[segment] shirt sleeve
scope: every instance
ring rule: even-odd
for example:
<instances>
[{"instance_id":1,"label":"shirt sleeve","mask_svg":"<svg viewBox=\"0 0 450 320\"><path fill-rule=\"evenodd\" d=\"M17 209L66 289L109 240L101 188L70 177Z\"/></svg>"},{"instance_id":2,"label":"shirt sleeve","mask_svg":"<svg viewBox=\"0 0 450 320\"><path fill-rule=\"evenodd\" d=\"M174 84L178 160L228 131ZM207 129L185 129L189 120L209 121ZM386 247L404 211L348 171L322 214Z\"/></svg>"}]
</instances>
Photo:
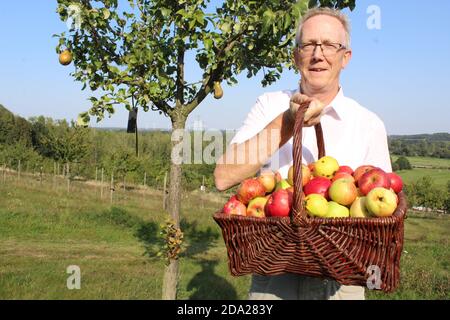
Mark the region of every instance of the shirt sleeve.
<instances>
[{"instance_id":1,"label":"shirt sleeve","mask_svg":"<svg viewBox=\"0 0 450 320\"><path fill-rule=\"evenodd\" d=\"M259 97L244 121L243 124L237 132L229 144L237 143L235 144L240 144L250 139L256 135L260 132L274 119L288 108L288 104L284 103L274 105L271 101L277 99L271 99L267 93Z\"/></svg>"},{"instance_id":2,"label":"shirt sleeve","mask_svg":"<svg viewBox=\"0 0 450 320\"><path fill-rule=\"evenodd\" d=\"M368 136L367 147L368 147L365 158L364 163L368 164L373 165L382 169L386 172L392 172L392 167L391 163L386 130L383 122L377 117L372 123L371 129Z\"/></svg>"}]
</instances>

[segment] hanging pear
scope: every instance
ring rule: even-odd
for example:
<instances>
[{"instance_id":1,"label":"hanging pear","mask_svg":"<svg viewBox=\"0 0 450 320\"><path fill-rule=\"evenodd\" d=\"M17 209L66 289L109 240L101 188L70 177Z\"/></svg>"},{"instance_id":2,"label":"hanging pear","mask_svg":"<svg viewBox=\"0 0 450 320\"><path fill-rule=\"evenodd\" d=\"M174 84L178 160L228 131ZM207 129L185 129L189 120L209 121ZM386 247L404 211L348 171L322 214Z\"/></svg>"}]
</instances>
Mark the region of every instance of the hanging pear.
<instances>
[{"instance_id":1,"label":"hanging pear","mask_svg":"<svg viewBox=\"0 0 450 320\"><path fill-rule=\"evenodd\" d=\"M64 65L65 66L69 65L72 61L72 53L67 49L62 52L61 52L59 56L59 60L60 64Z\"/></svg>"},{"instance_id":2,"label":"hanging pear","mask_svg":"<svg viewBox=\"0 0 450 320\"><path fill-rule=\"evenodd\" d=\"M216 81L215 83L214 81L214 98L218 99L222 98L223 94L223 90L221 86L220 82Z\"/></svg>"}]
</instances>

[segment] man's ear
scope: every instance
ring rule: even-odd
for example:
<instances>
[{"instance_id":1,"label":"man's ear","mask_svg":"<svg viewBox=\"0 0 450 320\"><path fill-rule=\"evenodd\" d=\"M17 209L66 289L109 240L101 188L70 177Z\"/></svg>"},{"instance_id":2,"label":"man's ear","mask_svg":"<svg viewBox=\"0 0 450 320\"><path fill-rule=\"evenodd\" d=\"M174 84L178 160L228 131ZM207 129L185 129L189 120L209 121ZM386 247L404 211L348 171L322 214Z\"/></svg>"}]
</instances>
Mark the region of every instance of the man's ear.
<instances>
[{"instance_id":1,"label":"man's ear","mask_svg":"<svg viewBox=\"0 0 450 320\"><path fill-rule=\"evenodd\" d=\"M344 54L342 64L342 69L346 69L345 68L348 64L350 61L352 56L352 52L351 50L347 50Z\"/></svg>"}]
</instances>

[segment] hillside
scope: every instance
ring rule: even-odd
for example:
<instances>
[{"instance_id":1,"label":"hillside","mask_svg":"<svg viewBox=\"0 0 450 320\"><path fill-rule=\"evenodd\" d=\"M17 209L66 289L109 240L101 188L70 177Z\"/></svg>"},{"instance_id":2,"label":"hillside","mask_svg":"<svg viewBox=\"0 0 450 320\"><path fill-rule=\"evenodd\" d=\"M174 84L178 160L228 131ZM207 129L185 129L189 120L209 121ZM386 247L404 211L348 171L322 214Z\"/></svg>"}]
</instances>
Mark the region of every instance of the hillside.
<instances>
[{"instance_id":1,"label":"hillside","mask_svg":"<svg viewBox=\"0 0 450 320\"><path fill-rule=\"evenodd\" d=\"M389 139L397 139L415 141L413 140L420 141L441 141L450 142L450 133L446 133L444 132L442 133L425 134L405 135L391 135L390 134Z\"/></svg>"}]
</instances>

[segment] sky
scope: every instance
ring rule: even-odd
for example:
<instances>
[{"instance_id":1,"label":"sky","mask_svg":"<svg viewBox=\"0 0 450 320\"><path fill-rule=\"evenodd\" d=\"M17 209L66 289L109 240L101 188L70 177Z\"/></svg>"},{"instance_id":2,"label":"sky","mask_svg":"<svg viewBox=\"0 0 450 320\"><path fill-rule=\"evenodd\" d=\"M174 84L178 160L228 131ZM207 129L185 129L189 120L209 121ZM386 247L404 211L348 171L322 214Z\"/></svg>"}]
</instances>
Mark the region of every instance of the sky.
<instances>
[{"instance_id":1,"label":"sky","mask_svg":"<svg viewBox=\"0 0 450 320\"><path fill-rule=\"evenodd\" d=\"M356 0L356 9L352 12L346 10L352 25L352 44L353 56L351 62L341 75L341 82L345 95L354 99L362 105L375 113L384 121L388 134L408 134L450 132L450 0L421 1L417 0ZM70 76L75 66L64 67L59 64L55 48L58 40L51 35L67 31L67 25L60 20L56 12L56 0L18 0L14 1L0 1L0 103L17 115L27 118L42 115L56 119L76 119L78 114L90 108L89 91L81 91L82 85ZM210 96L188 117L188 126L199 120L209 129L238 129L259 95L265 92L296 88L300 76L293 71L286 70L280 80L268 87L261 87L261 74L248 80L244 74L238 76L239 84L230 87L223 83L224 95L219 101ZM138 127L144 129L169 128L171 121L155 112L139 112ZM124 107L118 106L114 115L98 123L91 119L91 127L127 127L128 114ZM372 6L380 10L380 28L369 28L367 24L373 16ZM201 74L192 69L188 77L200 80Z\"/></svg>"}]
</instances>

